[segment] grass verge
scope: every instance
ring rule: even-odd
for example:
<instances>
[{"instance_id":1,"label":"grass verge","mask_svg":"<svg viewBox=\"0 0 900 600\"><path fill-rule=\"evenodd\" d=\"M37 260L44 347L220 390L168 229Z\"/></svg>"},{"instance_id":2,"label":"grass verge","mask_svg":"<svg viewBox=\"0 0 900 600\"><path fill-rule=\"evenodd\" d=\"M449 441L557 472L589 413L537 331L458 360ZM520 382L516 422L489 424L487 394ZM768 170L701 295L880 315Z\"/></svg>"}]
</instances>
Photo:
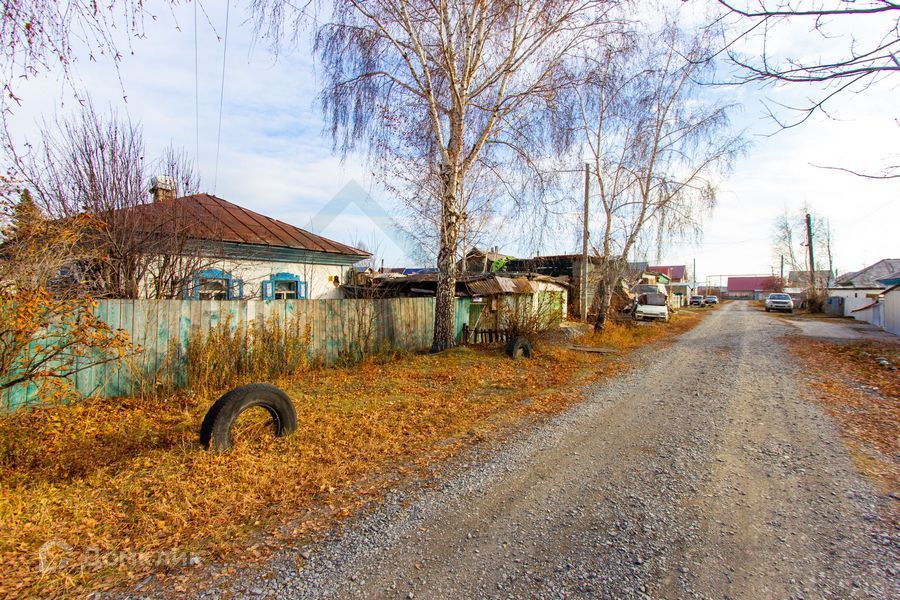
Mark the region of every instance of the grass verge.
<instances>
[{"instance_id":1,"label":"grass verge","mask_svg":"<svg viewBox=\"0 0 900 600\"><path fill-rule=\"evenodd\" d=\"M838 424L858 470L871 479L881 493L886 494L900 490L900 465L896 459L897 441L900 437L900 372L878 364L877 359L884 358L894 365L900 365L900 345L875 342L838 342L799 337L785 338L790 350L813 380L812 394Z\"/></svg>"},{"instance_id":2,"label":"grass verge","mask_svg":"<svg viewBox=\"0 0 900 600\"><path fill-rule=\"evenodd\" d=\"M81 595L127 585L154 573L160 577L187 572L183 567L233 556L238 549L248 561L267 552L251 542L262 534L293 537L328 526L378 496L392 481L386 474L411 464L433 463L501 427L537 415L554 413L581 399L580 386L626 369L624 354L643 345L673 338L699 322L699 315L682 311L669 324L611 325L605 332L580 338L578 344L610 346L621 350L618 356L574 351L558 345L538 344L534 360L511 361L497 349L476 350L463 348L437 355L408 355L390 360L368 359L353 367L303 370L275 381L294 401L300 426L296 434L282 439L264 438L219 456L201 450L196 440L203 414L218 394L178 394L163 398L92 399L68 406L19 412L0 421L0 597L47 595Z\"/></svg>"}]
</instances>

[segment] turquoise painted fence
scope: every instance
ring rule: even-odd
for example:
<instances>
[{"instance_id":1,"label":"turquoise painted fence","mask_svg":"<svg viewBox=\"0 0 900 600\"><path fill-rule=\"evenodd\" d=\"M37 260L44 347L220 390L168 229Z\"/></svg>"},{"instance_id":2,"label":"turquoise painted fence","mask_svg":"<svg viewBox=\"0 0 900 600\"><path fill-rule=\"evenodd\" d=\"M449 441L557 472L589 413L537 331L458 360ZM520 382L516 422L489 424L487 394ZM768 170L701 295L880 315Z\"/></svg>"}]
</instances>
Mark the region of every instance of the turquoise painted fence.
<instances>
[{"instance_id":1,"label":"turquoise painted fence","mask_svg":"<svg viewBox=\"0 0 900 600\"><path fill-rule=\"evenodd\" d=\"M175 343L182 352L192 332L207 332L225 322L233 328L247 328L260 320L278 319L279 323L297 323L311 332L309 355L327 365L360 344L360 332L365 332L372 346L414 351L428 349L433 338L434 298L394 298L372 300L358 299L206 301L184 300L100 300L95 311L97 316L115 329L125 330L133 343L142 349L139 354L126 360L93 366L79 371L71 377L80 396L119 397L134 393L139 375L156 372L169 364L168 355ZM1 407L11 409L39 401L35 387L22 385L4 391ZM460 298L456 313L456 335L458 341L468 316L469 298ZM363 320L371 325L364 327L357 326Z\"/></svg>"}]
</instances>

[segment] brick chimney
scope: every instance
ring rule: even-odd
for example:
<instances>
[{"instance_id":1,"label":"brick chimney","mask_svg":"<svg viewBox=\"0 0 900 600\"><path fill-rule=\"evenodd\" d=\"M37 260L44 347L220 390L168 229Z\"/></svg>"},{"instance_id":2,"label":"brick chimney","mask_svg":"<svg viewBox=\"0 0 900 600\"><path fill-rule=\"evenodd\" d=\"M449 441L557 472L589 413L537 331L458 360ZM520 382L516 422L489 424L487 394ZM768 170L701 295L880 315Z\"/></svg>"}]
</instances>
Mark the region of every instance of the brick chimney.
<instances>
[{"instance_id":1,"label":"brick chimney","mask_svg":"<svg viewBox=\"0 0 900 600\"><path fill-rule=\"evenodd\" d=\"M161 202L175 200L176 188L175 180L171 176L163 175L153 177L151 181L150 193L153 197L153 202Z\"/></svg>"}]
</instances>

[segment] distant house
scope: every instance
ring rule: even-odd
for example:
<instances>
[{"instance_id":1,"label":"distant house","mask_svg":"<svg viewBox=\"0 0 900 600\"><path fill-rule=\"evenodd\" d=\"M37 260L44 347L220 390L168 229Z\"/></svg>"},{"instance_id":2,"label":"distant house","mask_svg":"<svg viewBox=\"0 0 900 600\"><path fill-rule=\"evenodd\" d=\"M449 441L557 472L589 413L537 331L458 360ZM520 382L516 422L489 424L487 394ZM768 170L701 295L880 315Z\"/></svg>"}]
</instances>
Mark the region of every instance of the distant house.
<instances>
[{"instance_id":1,"label":"distant house","mask_svg":"<svg viewBox=\"0 0 900 600\"><path fill-rule=\"evenodd\" d=\"M877 279L877 283L884 285L888 287L892 287L900 284L900 271L896 271L887 276Z\"/></svg>"},{"instance_id":2,"label":"distant house","mask_svg":"<svg viewBox=\"0 0 900 600\"><path fill-rule=\"evenodd\" d=\"M900 259L883 259L858 271L847 273L837 277L834 282L833 288L850 287L857 287L861 288L874 287L886 287L878 281L889 277L900 271Z\"/></svg>"},{"instance_id":3,"label":"distant house","mask_svg":"<svg viewBox=\"0 0 900 600\"><path fill-rule=\"evenodd\" d=\"M336 298L341 296L340 286L353 265L371 256L368 252L320 236L209 194L197 194L175 198L163 178L158 178L152 190L154 202L129 208L140 222L151 228L166 214L176 210L185 225L180 234L191 241L190 250L203 256L203 268L194 273L184 287L184 296L189 299L204 300Z\"/></svg>"},{"instance_id":4,"label":"distant house","mask_svg":"<svg viewBox=\"0 0 900 600\"><path fill-rule=\"evenodd\" d=\"M568 302L571 316L583 317L585 312L590 316L596 311L597 293L607 259L601 256L589 255L587 261L587 268L583 269L585 259L581 253L550 255L511 259L505 266L503 270L507 272L540 274L566 281L570 283ZM657 283L657 277L647 271L647 262L628 263L618 285L627 290L640 283ZM586 272L587 276L586 285L582 285ZM587 311L582 310L583 304L587 307Z\"/></svg>"},{"instance_id":5,"label":"distant house","mask_svg":"<svg viewBox=\"0 0 900 600\"><path fill-rule=\"evenodd\" d=\"M861 270L845 274L837 277L828 289L829 298L839 298L843 306L843 316L866 316L854 314L857 310L868 306L877 301L887 288L900 269L900 259L883 259Z\"/></svg>"},{"instance_id":6,"label":"distant house","mask_svg":"<svg viewBox=\"0 0 900 600\"><path fill-rule=\"evenodd\" d=\"M568 282L567 304L571 315L581 317L583 313L582 307L585 290L587 294L587 307L592 306L599 282L600 268L605 263L605 259L599 256L589 255L587 266L588 281L586 290L581 286L584 277L583 264L583 254L563 254L557 255L536 256L531 258L515 258L508 261L502 269L507 273L533 273Z\"/></svg>"},{"instance_id":7,"label":"distant house","mask_svg":"<svg viewBox=\"0 0 900 600\"><path fill-rule=\"evenodd\" d=\"M659 273L668 277L671 283L683 283L687 282L687 265L648 265L646 270L653 273Z\"/></svg>"},{"instance_id":8,"label":"distant house","mask_svg":"<svg viewBox=\"0 0 900 600\"><path fill-rule=\"evenodd\" d=\"M785 287L790 288L806 289L809 288L810 280L809 271L797 270L789 271L787 280L785 282ZM832 274L829 270L816 270L815 275L816 287L820 289L827 288L831 280Z\"/></svg>"},{"instance_id":9,"label":"distant house","mask_svg":"<svg viewBox=\"0 0 900 600\"><path fill-rule=\"evenodd\" d=\"M755 275L753 276L734 276L728 277L726 291L726 296L731 299L760 299L772 291L775 291L777 284L776 278L770 275L768 276Z\"/></svg>"},{"instance_id":10,"label":"distant house","mask_svg":"<svg viewBox=\"0 0 900 600\"><path fill-rule=\"evenodd\" d=\"M690 296L694 291L691 282L688 281L688 273L686 265L649 265L646 270L653 273L658 273L668 278L669 282L659 281L665 283L670 293L670 305L677 307L687 305Z\"/></svg>"}]
</instances>

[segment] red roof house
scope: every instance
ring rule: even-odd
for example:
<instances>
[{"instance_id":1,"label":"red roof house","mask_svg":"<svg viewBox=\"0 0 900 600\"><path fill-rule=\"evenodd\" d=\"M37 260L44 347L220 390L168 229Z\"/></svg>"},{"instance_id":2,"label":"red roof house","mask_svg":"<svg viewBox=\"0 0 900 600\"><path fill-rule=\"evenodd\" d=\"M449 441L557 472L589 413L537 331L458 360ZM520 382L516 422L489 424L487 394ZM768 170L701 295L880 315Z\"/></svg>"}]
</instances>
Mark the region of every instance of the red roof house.
<instances>
[{"instance_id":1,"label":"red roof house","mask_svg":"<svg viewBox=\"0 0 900 600\"><path fill-rule=\"evenodd\" d=\"M728 278L727 287L727 295L732 298L755 298L758 292L767 292L776 290L776 278L772 276L733 276Z\"/></svg>"},{"instance_id":2,"label":"red roof house","mask_svg":"<svg viewBox=\"0 0 900 600\"><path fill-rule=\"evenodd\" d=\"M658 266L648 266L647 270L654 273L660 273L666 275L673 282L681 282L685 281L686 273L686 265L660 265Z\"/></svg>"}]
</instances>

